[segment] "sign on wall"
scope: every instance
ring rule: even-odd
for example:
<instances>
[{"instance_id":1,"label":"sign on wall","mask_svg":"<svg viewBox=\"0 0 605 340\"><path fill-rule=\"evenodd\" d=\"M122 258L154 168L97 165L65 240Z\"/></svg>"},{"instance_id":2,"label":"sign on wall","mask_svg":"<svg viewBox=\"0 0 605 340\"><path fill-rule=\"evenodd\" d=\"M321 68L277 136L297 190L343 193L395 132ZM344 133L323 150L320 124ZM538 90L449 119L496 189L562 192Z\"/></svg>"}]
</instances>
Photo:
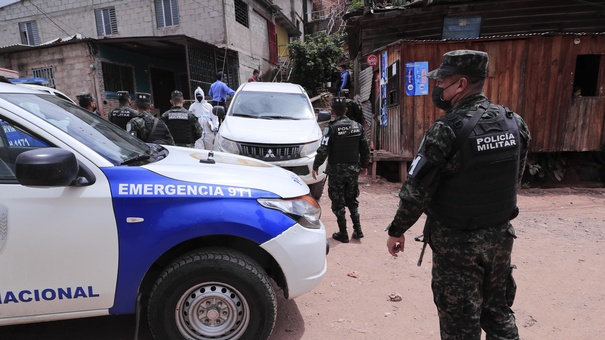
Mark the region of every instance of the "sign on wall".
<instances>
[{"instance_id":1,"label":"sign on wall","mask_svg":"<svg viewBox=\"0 0 605 340\"><path fill-rule=\"evenodd\" d=\"M388 126L387 113L387 92L388 74L387 69L388 71L388 56L387 51L384 51L381 56L381 77L380 81L381 95L381 111L380 122L381 126Z\"/></svg>"},{"instance_id":2,"label":"sign on wall","mask_svg":"<svg viewBox=\"0 0 605 340\"><path fill-rule=\"evenodd\" d=\"M428 95L429 90L427 72L428 74L428 62L407 62L405 65L405 73L404 84L407 96L413 96Z\"/></svg>"},{"instance_id":3,"label":"sign on wall","mask_svg":"<svg viewBox=\"0 0 605 340\"><path fill-rule=\"evenodd\" d=\"M378 57L374 54L369 54L366 59L366 63L370 66L377 66L378 64Z\"/></svg>"}]
</instances>

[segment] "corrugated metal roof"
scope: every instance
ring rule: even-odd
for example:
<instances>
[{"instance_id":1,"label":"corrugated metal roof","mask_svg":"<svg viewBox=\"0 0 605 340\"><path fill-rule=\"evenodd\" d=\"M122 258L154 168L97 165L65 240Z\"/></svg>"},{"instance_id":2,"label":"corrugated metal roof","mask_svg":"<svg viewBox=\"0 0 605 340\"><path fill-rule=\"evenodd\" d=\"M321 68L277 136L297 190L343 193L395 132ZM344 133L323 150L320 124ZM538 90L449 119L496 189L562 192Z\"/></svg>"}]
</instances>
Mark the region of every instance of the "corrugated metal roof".
<instances>
[{"instance_id":1,"label":"corrugated metal roof","mask_svg":"<svg viewBox=\"0 0 605 340\"><path fill-rule=\"evenodd\" d=\"M21 52L24 51L38 48L43 47L47 47L51 45L69 44L70 43L92 40L94 39L83 37L79 33L71 36L61 38L57 38L37 45L14 44L0 47L0 54L7 53Z\"/></svg>"},{"instance_id":2,"label":"corrugated metal roof","mask_svg":"<svg viewBox=\"0 0 605 340\"><path fill-rule=\"evenodd\" d=\"M534 36L577 36L600 35L605 35L605 32L543 32L541 33L533 33L511 34L484 36L473 38L442 39L400 39L389 44L372 51L371 54L381 51L391 46L396 45L402 42L412 42L418 43L427 42L427 43L442 42L475 41L503 40L510 39L519 39L528 38Z\"/></svg>"}]
</instances>

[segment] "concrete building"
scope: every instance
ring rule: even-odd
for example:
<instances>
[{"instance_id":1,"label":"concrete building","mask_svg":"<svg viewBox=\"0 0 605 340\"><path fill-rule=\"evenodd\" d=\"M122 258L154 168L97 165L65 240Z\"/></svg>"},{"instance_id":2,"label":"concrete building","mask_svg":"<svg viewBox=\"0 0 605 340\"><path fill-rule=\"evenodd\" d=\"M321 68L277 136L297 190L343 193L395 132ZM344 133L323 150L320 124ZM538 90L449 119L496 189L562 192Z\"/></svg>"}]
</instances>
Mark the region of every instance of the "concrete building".
<instances>
[{"instance_id":1,"label":"concrete building","mask_svg":"<svg viewBox=\"0 0 605 340\"><path fill-rule=\"evenodd\" d=\"M117 105L117 91L126 90L132 94L139 91L151 93L157 111L169 109L169 96L172 90L179 89L190 99L197 85L207 92L218 71L223 71L227 76L227 84L234 89L247 80L253 69L260 69L264 80L270 80L279 66L280 56L285 54L285 46L294 39L303 39L305 23L310 19L314 1L308 0L82 0L0 0L0 68L18 70L20 77L43 77L48 79L50 84L74 98L79 92L90 92L97 100L103 116Z\"/></svg>"}]
</instances>

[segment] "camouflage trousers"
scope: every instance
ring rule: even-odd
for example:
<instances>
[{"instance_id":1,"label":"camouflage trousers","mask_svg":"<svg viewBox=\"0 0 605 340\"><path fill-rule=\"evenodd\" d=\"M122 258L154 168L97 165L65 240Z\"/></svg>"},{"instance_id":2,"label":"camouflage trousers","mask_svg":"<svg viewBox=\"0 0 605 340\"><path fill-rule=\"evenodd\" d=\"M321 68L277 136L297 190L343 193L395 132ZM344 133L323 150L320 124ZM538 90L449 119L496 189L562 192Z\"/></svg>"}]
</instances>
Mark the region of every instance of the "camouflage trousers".
<instances>
[{"instance_id":1,"label":"camouflage trousers","mask_svg":"<svg viewBox=\"0 0 605 340\"><path fill-rule=\"evenodd\" d=\"M331 201L331 209L338 219L344 219L346 212L345 207L347 207L351 215L358 215L358 207L359 203L357 199L359 195L358 180L358 174L345 176L339 175L330 175L328 178L328 195Z\"/></svg>"},{"instance_id":2,"label":"camouflage trousers","mask_svg":"<svg viewBox=\"0 0 605 340\"><path fill-rule=\"evenodd\" d=\"M514 237L514 229L510 224L473 231L461 231L438 225L431 229L430 244L433 251L432 286L434 302L437 307L440 324L441 339L456 340L481 340L481 328L485 331L487 340L519 339L518 331L511 308L516 290L516 285L512 276L511 257Z\"/></svg>"}]
</instances>

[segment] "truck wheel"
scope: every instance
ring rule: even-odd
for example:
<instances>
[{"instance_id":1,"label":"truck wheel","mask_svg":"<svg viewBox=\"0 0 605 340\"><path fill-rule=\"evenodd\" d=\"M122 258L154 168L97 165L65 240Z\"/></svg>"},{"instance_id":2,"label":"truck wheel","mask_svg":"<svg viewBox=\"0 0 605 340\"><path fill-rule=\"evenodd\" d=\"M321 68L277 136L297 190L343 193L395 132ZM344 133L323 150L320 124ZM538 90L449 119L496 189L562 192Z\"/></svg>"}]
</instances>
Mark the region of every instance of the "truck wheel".
<instances>
[{"instance_id":1,"label":"truck wheel","mask_svg":"<svg viewBox=\"0 0 605 340\"><path fill-rule=\"evenodd\" d=\"M236 251L224 249L210 249L189 254L179 259L165 269L156 282L150 296L148 308L148 320L155 339L267 339L271 333L275 324L277 305L275 292L269 279L260 266L250 258Z\"/></svg>"},{"instance_id":2,"label":"truck wheel","mask_svg":"<svg viewBox=\"0 0 605 340\"><path fill-rule=\"evenodd\" d=\"M310 193L312 197L319 201L323 193L324 186L325 186L326 179L325 177L322 181L312 184L309 185Z\"/></svg>"}]
</instances>

